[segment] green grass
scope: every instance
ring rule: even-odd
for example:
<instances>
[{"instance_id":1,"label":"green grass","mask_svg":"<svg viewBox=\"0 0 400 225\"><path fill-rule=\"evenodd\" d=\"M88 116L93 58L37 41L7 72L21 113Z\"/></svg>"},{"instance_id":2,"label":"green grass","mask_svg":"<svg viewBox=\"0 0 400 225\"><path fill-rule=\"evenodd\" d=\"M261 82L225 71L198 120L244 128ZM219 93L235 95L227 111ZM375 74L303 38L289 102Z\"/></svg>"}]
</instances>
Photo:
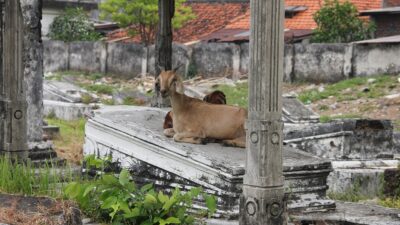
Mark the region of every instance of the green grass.
<instances>
[{"instance_id":1,"label":"green grass","mask_svg":"<svg viewBox=\"0 0 400 225\"><path fill-rule=\"evenodd\" d=\"M378 203L380 205L386 207L392 208L396 208L400 209L400 199L398 198L387 198L383 199L380 199Z\"/></svg>"},{"instance_id":2,"label":"green grass","mask_svg":"<svg viewBox=\"0 0 400 225\"><path fill-rule=\"evenodd\" d=\"M45 118L49 125L54 125L60 127L60 135L56 137L53 141L55 147L57 152L61 157L66 159L71 162L78 163L82 161L83 154L82 151L84 140L84 136L85 134L84 129L86 121L85 119L81 119L73 121L67 121L56 118Z\"/></svg>"},{"instance_id":3,"label":"green grass","mask_svg":"<svg viewBox=\"0 0 400 225\"><path fill-rule=\"evenodd\" d=\"M135 98L133 97L127 97L123 99L123 105L143 105L142 103Z\"/></svg>"},{"instance_id":4,"label":"green grass","mask_svg":"<svg viewBox=\"0 0 400 225\"><path fill-rule=\"evenodd\" d=\"M352 187L347 189L343 192L337 192L339 193L331 192L327 193L327 195L330 199L342 201L351 202L357 202L365 200L371 199L375 196L367 196L361 193L361 185L362 181L361 178L356 178L353 182Z\"/></svg>"},{"instance_id":5,"label":"green grass","mask_svg":"<svg viewBox=\"0 0 400 225\"><path fill-rule=\"evenodd\" d=\"M62 195L61 176L59 171L51 169L53 165L46 164L43 166L35 169L29 160L25 163L17 163L5 156L0 156L0 192L12 194L19 194L33 196L48 196L59 197ZM63 177L68 180L72 180L74 176L73 176L69 167L62 168L67 175Z\"/></svg>"},{"instance_id":6,"label":"green grass","mask_svg":"<svg viewBox=\"0 0 400 225\"><path fill-rule=\"evenodd\" d=\"M392 76L382 75L383 76L367 77L360 77L344 80L337 83L326 85L324 90L320 92L317 88L311 90L305 91L298 96L299 100L307 104L320 100L329 98L331 96L337 97L337 101L344 101L353 100L361 98L376 98L381 97L385 95L387 90L393 89L396 85L396 77ZM372 78L377 80L372 83L368 83L368 79ZM369 91L365 92L361 90L364 87L368 87Z\"/></svg>"},{"instance_id":7,"label":"green grass","mask_svg":"<svg viewBox=\"0 0 400 225\"><path fill-rule=\"evenodd\" d=\"M109 85L101 84L93 84L91 85L82 85L86 90L97 93L98 94L104 94L111 95L113 93L114 89L115 88Z\"/></svg>"},{"instance_id":8,"label":"green grass","mask_svg":"<svg viewBox=\"0 0 400 225\"><path fill-rule=\"evenodd\" d=\"M332 121L336 119L348 119L361 118L363 117L357 114L343 114L345 115L330 116L324 115L320 116L320 122L323 123L327 123Z\"/></svg>"},{"instance_id":9,"label":"green grass","mask_svg":"<svg viewBox=\"0 0 400 225\"><path fill-rule=\"evenodd\" d=\"M104 74L100 73L85 72L77 71L60 71L53 73L54 74L50 77L49 77L50 79L61 80L62 77L65 76L83 76L91 80L96 80L100 79L105 76Z\"/></svg>"},{"instance_id":10,"label":"green grass","mask_svg":"<svg viewBox=\"0 0 400 225\"><path fill-rule=\"evenodd\" d=\"M236 105L245 108L249 107L248 106L248 83L240 83L242 84L238 84L234 87L226 85L221 85L214 89L219 90L223 92L226 96L228 105Z\"/></svg>"}]
</instances>

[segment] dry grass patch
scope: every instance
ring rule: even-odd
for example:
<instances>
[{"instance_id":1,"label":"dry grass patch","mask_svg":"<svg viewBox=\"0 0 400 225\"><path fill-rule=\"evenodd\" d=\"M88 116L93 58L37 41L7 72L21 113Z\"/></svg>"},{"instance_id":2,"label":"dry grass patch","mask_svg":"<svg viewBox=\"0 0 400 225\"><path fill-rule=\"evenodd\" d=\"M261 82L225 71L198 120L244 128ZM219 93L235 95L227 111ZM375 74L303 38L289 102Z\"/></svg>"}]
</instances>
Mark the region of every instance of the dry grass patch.
<instances>
[{"instance_id":1,"label":"dry grass patch","mask_svg":"<svg viewBox=\"0 0 400 225\"><path fill-rule=\"evenodd\" d=\"M54 125L60 127L60 134L53 139L54 144L57 153L60 158L63 158L70 162L78 164L82 162L83 158L84 131L85 124L87 119L81 119L73 121L67 121L56 118L47 118L46 120L49 125Z\"/></svg>"}]
</instances>

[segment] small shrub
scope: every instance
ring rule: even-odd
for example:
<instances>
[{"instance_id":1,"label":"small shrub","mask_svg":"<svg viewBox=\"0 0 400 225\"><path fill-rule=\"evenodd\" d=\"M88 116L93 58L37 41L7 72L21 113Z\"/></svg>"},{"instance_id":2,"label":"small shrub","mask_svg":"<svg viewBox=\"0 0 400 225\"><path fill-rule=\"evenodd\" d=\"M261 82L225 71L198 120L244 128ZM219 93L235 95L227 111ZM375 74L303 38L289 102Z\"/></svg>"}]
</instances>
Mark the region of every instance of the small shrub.
<instances>
[{"instance_id":1,"label":"small shrub","mask_svg":"<svg viewBox=\"0 0 400 225\"><path fill-rule=\"evenodd\" d=\"M115 105L115 101L112 99L102 99L101 102L105 105Z\"/></svg>"},{"instance_id":2,"label":"small shrub","mask_svg":"<svg viewBox=\"0 0 400 225\"><path fill-rule=\"evenodd\" d=\"M64 14L59 16L55 18L53 22L50 26L49 37L54 40L59 40L67 42L78 41L93 41L98 40L102 37L99 33L94 30L94 25L90 22L88 17L85 12L82 8L67 8Z\"/></svg>"},{"instance_id":3,"label":"small shrub","mask_svg":"<svg viewBox=\"0 0 400 225\"><path fill-rule=\"evenodd\" d=\"M203 193L200 188L194 188L185 193L181 192L177 187L170 196L161 191L156 192L152 184L145 185L140 188L130 180L130 173L126 170L122 170L117 177L112 174L100 173L95 180L88 182L72 182L66 187L65 192L68 197L77 201L80 206L85 212L96 216L114 224L157 224L161 225L170 224L194 224L195 220L193 216L188 214L188 210L190 209L195 198L202 197L205 199L209 215L216 211L216 198ZM86 162L87 166L94 166L97 168L104 168L104 161L92 158L90 162Z\"/></svg>"},{"instance_id":4,"label":"small shrub","mask_svg":"<svg viewBox=\"0 0 400 225\"><path fill-rule=\"evenodd\" d=\"M187 79L188 77L189 79L195 77L198 73L196 64L192 61L190 61L190 63L188 67L187 75Z\"/></svg>"},{"instance_id":5,"label":"small shrub","mask_svg":"<svg viewBox=\"0 0 400 225\"><path fill-rule=\"evenodd\" d=\"M314 19L317 24L317 28L314 33L313 38L313 42L330 43L345 43L362 40L372 37L373 32L375 31L375 25L372 23L364 22L359 16L358 10L353 3L346 1L343 3L339 2L339 0L325 0L323 7L314 15Z\"/></svg>"},{"instance_id":6,"label":"small shrub","mask_svg":"<svg viewBox=\"0 0 400 225\"><path fill-rule=\"evenodd\" d=\"M87 104L89 104L93 102L93 97L89 94L85 94L87 93L83 94L82 95L81 97L82 103Z\"/></svg>"}]
</instances>

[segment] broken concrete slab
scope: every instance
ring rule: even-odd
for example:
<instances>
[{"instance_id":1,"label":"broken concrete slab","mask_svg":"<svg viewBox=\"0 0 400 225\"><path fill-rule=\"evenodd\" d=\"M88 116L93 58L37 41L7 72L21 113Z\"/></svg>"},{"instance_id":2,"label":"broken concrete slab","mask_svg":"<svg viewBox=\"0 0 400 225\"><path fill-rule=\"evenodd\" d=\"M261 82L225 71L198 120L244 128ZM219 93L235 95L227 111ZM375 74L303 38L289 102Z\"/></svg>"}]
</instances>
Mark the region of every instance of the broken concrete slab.
<instances>
[{"instance_id":1,"label":"broken concrete slab","mask_svg":"<svg viewBox=\"0 0 400 225\"><path fill-rule=\"evenodd\" d=\"M291 146L313 154L323 158L335 160L356 160L360 159L364 160L380 158L393 158L394 155L399 153L400 149L396 148L394 144L393 126L390 120L374 120L352 119L346 119L344 120L337 120L329 123L307 124L291 124L285 123L284 130L285 138L284 142Z\"/></svg>"},{"instance_id":2,"label":"broken concrete slab","mask_svg":"<svg viewBox=\"0 0 400 225\"><path fill-rule=\"evenodd\" d=\"M218 197L218 205L220 216L237 217L239 208L239 197L242 191L245 157L245 150L240 148L224 147L216 142L205 145L196 145L184 143L177 143L163 135L162 123L167 109L161 109L142 107L113 106L96 111L94 116L87 122L85 130L86 134L84 150L85 154L95 154L101 156L112 154L114 160L119 161L120 165L131 170L136 182L141 183L153 182L161 188L166 189L172 189L177 186L187 189L194 186L201 186ZM284 165L285 185L290 198L289 210L328 210L334 208L334 201L325 198L327 188L326 179L331 169L331 162L285 146L284 155Z\"/></svg>"},{"instance_id":3,"label":"broken concrete slab","mask_svg":"<svg viewBox=\"0 0 400 225\"><path fill-rule=\"evenodd\" d=\"M384 182L383 177L384 172L393 168L397 168L399 161L397 160L373 160L369 161L332 161L333 170L328 177L328 184L329 188L328 192L335 193L341 193L356 192L361 194L367 197L373 198L381 194L382 188Z\"/></svg>"},{"instance_id":4,"label":"broken concrete slab","mask_svg":"<svg viewBox=\"0 0 400 225\"><path fill-rule=\"evenodd\" d=\"M283 111L283 121L286 123L318 123L320 118L319 115L314 112L309 108L307 107L302 103L295 97L291 96L283 96L282 101L283 99L282 113Z\"/></svg>"},{"instance_id":5,"label":"broken concrete slab","mask_svg":"<svg viewBox=\"0 0 400 225\"><path fill-rule=\"evenodd\" d=\"M74 103L79 103L83 102L82 98L86 95L86 96L90 96L91 100L91 102L97 102L99 98L94 94L87 91L71 83L67 82L51 80L44 80L43 87L44 91L43 95L45 100L59 101L63 102Z\"/></svg>"},{"instance_id":6,"label":"broken concrete slab","mask_svg":"<svg viewBox=\"0 0 400 225\"><path fill-rule=\"evenodd\" d=\"M370 205L359 203L340 202L340 201L336 203L336 210L324 212L313 212L307 213L301 212L295 212L289 213L288 224L296 225L305 224L310 225L314 224L327 225L396 225L400 224L400 209L392 209L374 205ZM212 225L239 225L239 220L234 220L208 219L205 224Z\"/></svg>"},{"instance_id":7,"label":"broken concrete slab","mask_svg":"<svg viewBox=\"0 0 400 225\"><path fill-rule=\"evenodd\" d=\"M45 100L43 101L44 107L44 115L46 116L55 117L66 120L76 120L81 118L85 115L91 114L94 108L98 107L98 105L94 104L72 103L57 101Z\"/></svg>"},{"instance_id":8,"label":"broken concrete slab","mask_svg":"<svg viewBox=\"0 0 400 225\"><path fill-rule=\"evenodd\" d=\"M317 222L322 222L326 221L328 225L329 224L340 224L363 225L400 225L400 209L392 209L379 206L356 203L340 202L336 202L336 210L329 212L296 213L291 213L290 218L295 222L302 222L302 224L314 224Z\"/></svg>"}]
</instances>

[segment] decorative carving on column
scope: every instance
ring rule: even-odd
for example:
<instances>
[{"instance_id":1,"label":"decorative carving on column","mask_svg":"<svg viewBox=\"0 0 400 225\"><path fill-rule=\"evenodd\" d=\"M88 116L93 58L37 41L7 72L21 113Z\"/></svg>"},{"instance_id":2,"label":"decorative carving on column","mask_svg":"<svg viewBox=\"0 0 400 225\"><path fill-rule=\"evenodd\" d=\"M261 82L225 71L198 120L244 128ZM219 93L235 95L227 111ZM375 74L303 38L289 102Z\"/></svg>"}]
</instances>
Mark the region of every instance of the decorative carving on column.
<instances>
[{"instance_id":1,"label":"decorative carving on column","mask_svg":"<svg viewBox=\"0 0 400 225\"><path fill-rule=\"evenodd\" d=\"M284 184L282 160L282 132L283 128L281 91L282 87L283 71L284 37L283 38L284 1L278 0L251 0L251 20L250 53L249 104L248 120L246 125L247 133L247 148L246 171L240 206L240 224L247 225L286 224L286 205L283 184Z\"/></svg>"}]
</instances>

